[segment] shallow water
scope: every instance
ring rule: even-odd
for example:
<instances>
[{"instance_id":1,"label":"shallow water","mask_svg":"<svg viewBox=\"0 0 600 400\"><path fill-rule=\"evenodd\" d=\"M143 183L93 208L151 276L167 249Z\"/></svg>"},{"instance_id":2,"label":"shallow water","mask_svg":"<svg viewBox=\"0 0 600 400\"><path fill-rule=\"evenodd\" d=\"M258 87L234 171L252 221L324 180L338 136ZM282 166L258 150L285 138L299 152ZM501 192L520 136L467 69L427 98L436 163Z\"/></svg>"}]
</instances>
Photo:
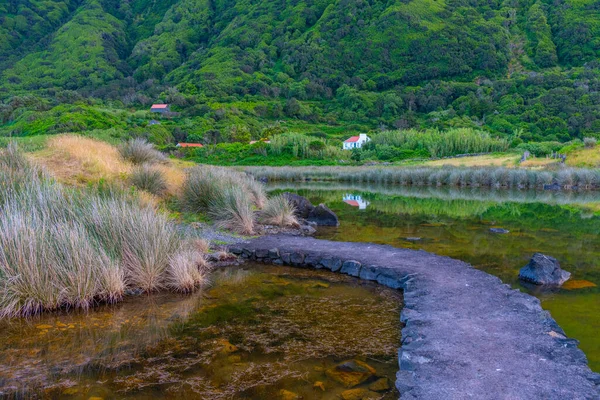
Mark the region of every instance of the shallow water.
<instances>
[{"instance_id":1,"label":"shallow water","mask_svg":"<svg viewBox=\"0 0 600 400\"><path fill-rule=\"evenodd\" d=\"M581 341L580 347L587 355L591 368L600 372L600 215L600 193L501 191L366 186L362 185L347 186L328 183L325 189L320 183L273 186L274 190L291 190L307 197L314 203L325 203L339 216L341 224L336 228L320 228L317 234L319 238L342 241L371 242L413 249L420 249L466 261L479 268L499 277L506 283L537 296L569 336ZM561 289L548 292L533 286L524 286L518 279L518 272L536 251L558 258L562 267L572 273L571 279ZM491 233L491 227L503 228L511 231L506 234Z\"/></svg>"},{"instance_id":2,"label":"shallow water","mask_svg":"<svg viewBox=\"0 0 600 400\"><path fill-rule=\"evenodd\" d=\"M376 374L357 388L367 387L375 380L385 376L392 387L397 369L397 349L400 344L399 314L401 306L401 293L334 273L270 266L246 265L215 271L212 286L191 296L164 294L131 298L119 305L102 307L87 313L51 314L28 320L19 319L0 323L0 397L86 399L93 397L108 399L192 398L197 399L278 399L291 392L309 399L335 399L345 388L325 372L341 362L351 359L363 360L376 370ZM379 393L382 399L397 398L397 394L390 390Z\"/></svg>"}]
</instances>

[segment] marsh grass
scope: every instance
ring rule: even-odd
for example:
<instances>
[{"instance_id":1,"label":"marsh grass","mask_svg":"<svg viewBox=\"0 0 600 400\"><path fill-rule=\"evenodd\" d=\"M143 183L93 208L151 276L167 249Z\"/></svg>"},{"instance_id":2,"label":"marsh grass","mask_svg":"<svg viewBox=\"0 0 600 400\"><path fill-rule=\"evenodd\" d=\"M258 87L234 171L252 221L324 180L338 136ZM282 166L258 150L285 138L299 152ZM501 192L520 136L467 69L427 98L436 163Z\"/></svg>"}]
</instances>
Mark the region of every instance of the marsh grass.
<instances>
[{"instance_id":1,"label":"marsh grass","mask_svg":"<svg viewBox=\"0 0 600 400\"><path fill-rule=\"evenodd\" d=\"M123 158L135 164L154 163L166 161L166 158L164 154L154 148L152 144L141 138L135 138L123 143L119 149L120 154Z\"/></svg>"},{"instance_id":2,"label":"marsh grass","mask_svg":"<svg viewBox=\"0 0 600 400\"><path fill-rule=\"evenodd\" d=\"M238 233L243 234L250 235L254 234L255 217L252 203L247 193L243 188L230 186L224 189L215 196L214 196L209 205L208 214L215 222L218 227L231 230Z\"/></svg>"},{"instance_id":3,"label":"marsh grass","mask_svg":"<svg viewBox=\"0 0 600 400\"><path fill-rule=\"evenodd\" d=\"M298 226L298 221L295 215L295 208L284 195L278 195L269 198L260 213L260 219L262 223L284 227L287 226Z\"/></svg>"},{"instance_id":4,"label":"marsh grass","mask_svg":"<svg viewBox=\"0 0 600 400\"><path fill-rule=\"evenodd\" d=\"M356 183L369 183L395 185L476 187L491 188L542 189L546 185L555 184L564 189L600 189L600 169L590 169L562 168L554 171L546 170L531 170L514 168L494 167L461 168L444 166L445 167L408 167L404 168L392 167L246 167L246 172L258 178L270 181L279 181L300 182L312 180L319 181L334 181Z\"/></svg>"},{"instance_id":5,"label":"marsh grass","mask_svg":"<svg viewBox=\"0 0 600 400\"><path fill-rule=\"evenodd\" d=\"M215 221L218 226L244 234L252 234L254 230L254 208L262 208L266 202L266 197L263 185L250 176L242 172L224 168L204 166L199 166L189 170L181 191L180 201L183 209L192 212L206 212Z\"/></svg>"},{"instance_id":6,"label":"marsh grass","mask_svg":"<svg viewBox=\"0 0 600 400\"><path fill-rule=\"evenodd\" d=\"M122 298L127 287L150 291L166 288L188 292L199 285L202 275L201 268L206 264L198 263L200 248L192 252L175 227L165 216L156 212L153 208L141 206L137 200L125 192L114 189L104 190L80 190L64 187L43 174L40 170L33 166L13 146L0 153L0 279L0 317L26 315L62 308L88 308L99 302L115 302ZM184 271L194 281L173 278L182 274L173 271ZM198 267L198 274L191 270Z\"/></svg>"},{"instance_id":7,"label":"marsh grass","mask_svg":"<svg viewBox=\"0 0 600 400\"><path fill-rule=\"evenodd\" d=\"M167 182L162 171L151 165L143 164L143 165L136 167L131 174L129 179L132 185L142 190L144 190L156 196L160 196L166 192L168 188Z\"/></svg>"}]
</instances>

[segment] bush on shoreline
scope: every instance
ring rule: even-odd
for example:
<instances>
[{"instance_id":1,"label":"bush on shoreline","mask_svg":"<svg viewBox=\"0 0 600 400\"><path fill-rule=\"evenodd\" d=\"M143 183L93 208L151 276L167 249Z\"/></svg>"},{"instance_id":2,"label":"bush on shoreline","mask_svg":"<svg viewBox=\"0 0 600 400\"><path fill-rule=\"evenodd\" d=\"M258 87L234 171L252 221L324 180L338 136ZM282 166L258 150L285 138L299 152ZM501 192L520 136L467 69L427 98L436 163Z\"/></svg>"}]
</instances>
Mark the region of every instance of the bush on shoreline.
<instances>
[{"instance_id":1,"label":"bush on shoreline","mask_svg":"<svg viewBox=\"0 0 600 400\"><path fill-rule=\"evenodd\" d=\"M98 192L66 188L46 176L38 169L30 164L13 145L0 153L0 253L0 318L35 314L43 311L64 308L88 308L99 302L115 302L121 299L128 288L149 291L167 288L188 292L202 283L205 265L185 259L189 246L167 217L148 207L141 206L137 200L117 191ZM198 260L198 255L194 254L193 260ZM186 274L186 279L177 278Z\"/></svg>"}]
</instances>

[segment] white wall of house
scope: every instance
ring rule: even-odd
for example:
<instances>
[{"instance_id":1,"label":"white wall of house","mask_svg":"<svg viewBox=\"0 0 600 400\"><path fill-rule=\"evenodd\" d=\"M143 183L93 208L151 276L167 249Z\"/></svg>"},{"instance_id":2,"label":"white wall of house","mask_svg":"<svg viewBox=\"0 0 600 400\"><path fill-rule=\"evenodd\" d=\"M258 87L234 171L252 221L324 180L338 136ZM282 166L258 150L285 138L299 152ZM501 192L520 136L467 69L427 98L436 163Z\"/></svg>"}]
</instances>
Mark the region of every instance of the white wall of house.
<instances>
[{"instance_id":1,"label":"white wall of house","mask_svg":"<svg viewBox=\"0 0 600 400\"><path fill-rule=\"evenodd\" d=\"M345 141L343 144L343 149L346 150L351 150L355 148L360 148L366 143L371 140L367 135L368 134L361 134L360 133L359 138L356 142L349 142Z\"/></svg>"}]
</instances>

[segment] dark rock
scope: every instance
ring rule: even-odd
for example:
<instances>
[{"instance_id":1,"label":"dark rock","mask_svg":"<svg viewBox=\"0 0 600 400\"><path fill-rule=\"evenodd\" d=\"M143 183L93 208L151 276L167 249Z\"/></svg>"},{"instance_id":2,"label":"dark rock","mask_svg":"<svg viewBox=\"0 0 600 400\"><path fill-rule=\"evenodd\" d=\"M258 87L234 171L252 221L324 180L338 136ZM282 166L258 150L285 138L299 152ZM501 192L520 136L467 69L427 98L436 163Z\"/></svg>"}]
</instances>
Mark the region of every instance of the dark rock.
<instances>
[{"instance_id":1,"label":"dark rock","mask_svg":"<svg viewBox=\"0 0 600 400\"><path fill-rule=\"evenodd\" d=\"M420 241L423 239L419 237L407 237L403 239L406 241L413 242Z\"/></svg>"},{"instance_id":2,"label":"dark rock","mask_svg":"<svg viewBox=\"0 0 600 400\"><path fill-rule=\"evenodd\" d=\"M511 231L501 228L490 228L489 231L493 233L502 234L506 234L510 232Z\"/></svg>"},{"instance_id":3,"label":"dark rock","mask_svg":"<svg viewBox=\"0 0 600 400\"><path fill-rule=\"evenodd\" d=\"M273 260L273 264L278 265L283 265L284 263L282 259L280 258L278 258Z\"/></svg>"},{"instance_id":4,"label":"dark rock","mask_svg":"<svg viewBox=\"0 0 600 400\"><path fill-rule=\"evenodd\" d=\"M309 215L315 208L309 200L302 196L292 193L286 192L282 194L294 207L296 216L302 218L306 219Z\"/></svg>"},{"instance_id":5,"label":"dark rock","mask_svg":"<svg viewBox=\"0 0 600 400\"><path fill-rule=\"evenodd\" d=\"M319 256L310 254L306 256L304 260L304 264L309 265L307 266L315 267L319 264L320 258Z\"/></svg>"},{"instance_id":6,"label":"dark rock","mask_svg":"<svg viewBox=\"0 0 600 400\"><path fill-rule=\"evenodd\" d=\"M302 265L304 262L305 256L303 253L295 252L290 254L290 261L292 265L297 266Z\"/></svg>"},{"instance_id":7,"label":"dark rock","mask_svg":"<svg viewBox=\"0 0 600 400\"><path fill-rule=\"evenodd\" d=\"M539 253L535 253L528 264L519 271L519 279L539 285L561 285L570 278L571 274L568 272L561 269L559 263L555 258Z\"/></svg>"},{"instance_id":8,"label":"dark rock","mask_svg":"<svg viewBox=\"0 0 600 400\"><path fill-rule=\"evenodd\" d=\"M378 272L379 267L371 265L363 265L360 271L360 277L361 279L370 280L376 280L378 275L379 275L379 270Z\"/></svg>"},{"instance_id":9,"label":"dark rock","mask_svg":"<svg viewBox=\"0 0 600 400\"><path fill-rule=\"evenodd\" d=\"M300 229L301 233L305 235L313 235L316 231L316 229L312 227L313 226L306 224L308 225L301 225L299 229Z\"/></svg>"},{"instance_id":10,"label":"dark rock","mask_svg":"<svg viewBox=\"0 0 600 400\"><path fill-rule=\"evenodd\" d=\"M228 250L233 254L237 255L241 255L242 253L242 249L238 247L232 247Z\"/></svg>"},{"instance_id":11,"label":"dark rock","mask_svg":"<svg viewBox=\"0 0 600 400\"><path fill-rule=\"evenodd\" d=\"M358 277L360 274L361 263L357 261L351 260L347 260L349 261L345 261L342 265L341 272L355 277Z\"/></svg>"},{"instance_id":12,"label":"dark rock","mask_svg":"<svg viewBox=\"0 0 600 400\"><path fill-rule=\"evenodd\" d=\"M340 270L342 266L342 261L338 258L330 257L326 257L322 259L321 258L320 265L323 267L332 271L332 272L336 272Z\"/></svg>"},{"instance_id":13,"label":"dark rock","mask_svg":"<svg viewBox=\"0 0 600 400\"><path fill-rule=\"evenodd\" d=\"M282 253L280 257L284 264L291 264L291 254L289 253Z\"/></svg>"},{"instance_id":14,"label":"dark rock","mask_svg":"<svg viewBox=\"0 0 600 400\"><path fill-rule=\"evenodd\" d=\"M279 257L279 250L276 248L272 249L271 248L268 252L268 257L274 259L280 258Z\"/></svg>"},{"instance_id":15,"label":"dark rock","mask_svg":"<svg viewBox=\"0 0 600 400\"><path fill-rule=\"evenodd\" d=\"M320 204L312 210L308 216L308 220L314 222L320 226L338 226L339 222L338 218L335 213L328 208L328 207L323 204Z\"/></svg>"},{"instance_id":16,"label":"dark rock","mask_svg":"<svg viewBox=\"0 0 600 400\"><path fill-rule=\"evenodd\" d=\"M256 258L261 259L268 257L269 253L269 251L265 249L257 249L255 252Z\"/></svg>"}]
</instances>

